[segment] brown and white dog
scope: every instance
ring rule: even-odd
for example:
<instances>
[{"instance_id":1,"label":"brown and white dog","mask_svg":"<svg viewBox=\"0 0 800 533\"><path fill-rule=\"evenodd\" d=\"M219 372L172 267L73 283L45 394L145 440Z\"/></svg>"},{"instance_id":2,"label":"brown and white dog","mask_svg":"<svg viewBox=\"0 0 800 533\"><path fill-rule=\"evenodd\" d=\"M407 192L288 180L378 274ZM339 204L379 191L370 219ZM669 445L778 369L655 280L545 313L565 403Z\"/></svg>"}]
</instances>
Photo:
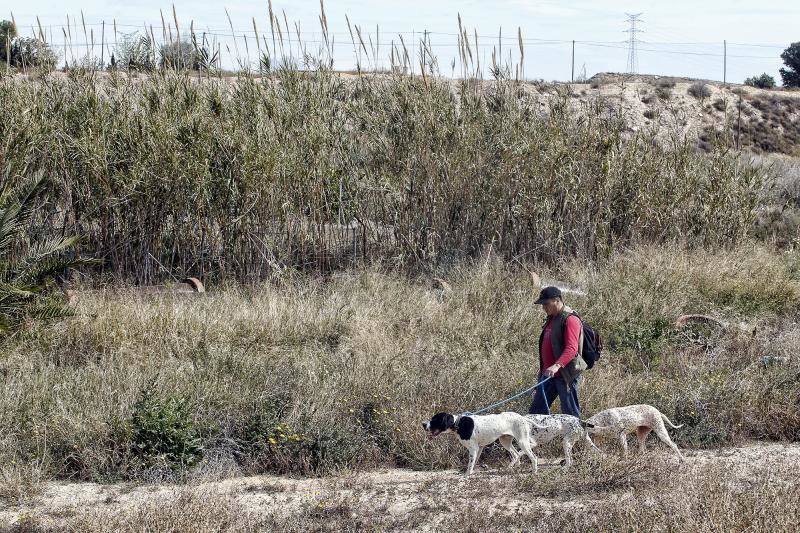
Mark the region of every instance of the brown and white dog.
<instances>
[{"instance_id":1,"label":"brown and white dog","mask_svg":"<svg viewBox=\"0 0 800 533\"><path fill-rule=\"evenodd\" d=\"M682 427L682 425L676 426L663 414L654 407L645 404L614 408L602 411L590 417L587 421L590 425L586 429L589 435L605 435L618 437L623 449L623 453L626 457L628 452L627 439L627 434L635 430L638 438L641 452L645 450L645 441L650 432L654 432L659 439L673 449L680 459L684 461L684 457L671 439L666 429L665 422L675 429Z\"/></svg>"}]
</instances>

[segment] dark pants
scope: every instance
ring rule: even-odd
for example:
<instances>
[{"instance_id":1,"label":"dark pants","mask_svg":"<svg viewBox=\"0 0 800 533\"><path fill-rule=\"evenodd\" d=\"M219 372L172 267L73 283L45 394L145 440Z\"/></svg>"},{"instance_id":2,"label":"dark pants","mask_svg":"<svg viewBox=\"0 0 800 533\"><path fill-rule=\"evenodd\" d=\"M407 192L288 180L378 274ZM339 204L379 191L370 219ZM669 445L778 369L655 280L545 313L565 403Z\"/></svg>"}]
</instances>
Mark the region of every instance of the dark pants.
<instances>
[{"instance_id":1,"label":"dark pants","mask_svg":"<svg viewBox=\"0 0 800 533\"><path fill-rule=\"evenodd\" d=\"M561 405L562 413L580 418L580 407L577 392L577 379L573 380L568 388L563 378L556 376L546 382L535 390L532 403L529 412L531 414L548 414L548 409L552 404L557 396L559 397ZM540 382L546 378L540 377ZM543 388L544 394L541 393Z\"/></svg>"}]
</instances>

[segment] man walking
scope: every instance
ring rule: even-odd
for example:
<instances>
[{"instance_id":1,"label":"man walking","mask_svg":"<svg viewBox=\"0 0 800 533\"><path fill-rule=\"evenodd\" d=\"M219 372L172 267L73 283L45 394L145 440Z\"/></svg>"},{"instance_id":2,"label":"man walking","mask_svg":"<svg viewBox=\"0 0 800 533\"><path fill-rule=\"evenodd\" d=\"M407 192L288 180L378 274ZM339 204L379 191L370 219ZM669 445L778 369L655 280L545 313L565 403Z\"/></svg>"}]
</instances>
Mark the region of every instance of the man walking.
<instances>
[{"instance_id":1,"label":"man walking","mask_svg":"<svg viewBox=\"0 0 800 533\"><path fill-rule=\"evenodd\" d=\"M580 318L575 314L573 310L564 304L561 291L556 287L544 287L534 304L541 305L547 317L539 339L539 356L540 364L539 381L549 378L543 385L535 390L530 410L530 414L548 414L550 406L557 396L560 400L562 413L580 417L580 409L577 391L577 377L588 367L580 355L583 344L583 330Z\"/></svg>"}]
</instances>

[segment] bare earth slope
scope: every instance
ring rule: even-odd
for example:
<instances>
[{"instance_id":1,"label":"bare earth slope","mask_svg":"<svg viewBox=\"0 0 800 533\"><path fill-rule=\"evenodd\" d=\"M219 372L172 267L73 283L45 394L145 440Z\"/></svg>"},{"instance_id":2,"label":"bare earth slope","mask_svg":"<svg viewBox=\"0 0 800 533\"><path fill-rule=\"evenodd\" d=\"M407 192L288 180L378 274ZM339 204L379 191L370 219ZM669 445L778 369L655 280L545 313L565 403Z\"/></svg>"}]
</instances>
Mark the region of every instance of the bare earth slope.
<instances>
[{"instance_id":1,"label":"bare earth slope","mask_svg":"<svg viewBox=\"0 0 800 533\"><path fill-rule=\"evenodd\" d=\"M584 84L569 84L576 102L585 103L599 97L607 102L610 108L620 111L635 129L655 127L660 137L686 134L689 139L696 139L701 147L708 148L718 134L727 135L730 143L757 153L778 153L795 156L800 155L800 91L776 89L772 90L740 85L690 79L643 75L598 74Z\"/></svg>"}]
</instances>

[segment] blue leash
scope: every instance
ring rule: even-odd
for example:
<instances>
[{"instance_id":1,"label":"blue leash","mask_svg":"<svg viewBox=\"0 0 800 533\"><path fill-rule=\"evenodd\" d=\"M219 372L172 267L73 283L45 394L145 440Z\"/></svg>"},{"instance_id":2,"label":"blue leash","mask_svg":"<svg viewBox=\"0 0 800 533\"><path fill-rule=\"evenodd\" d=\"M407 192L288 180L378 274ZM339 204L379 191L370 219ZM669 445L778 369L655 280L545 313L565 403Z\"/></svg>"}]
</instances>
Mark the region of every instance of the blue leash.
<instances>
[{"instance_id":1,"label":"blue leash","mask_svg":"<svg viewBox=\"0 0 800 533\"><path fill-rule=\"evenodd\" d=\"M462 414L466 416L473 415L477 415L507 403L529 393L535 389L541 386L553 377L547 377L533 386L518 393L508 398L473 412L465 412ZM545 405L547 410L547 414L550 415L550 408L545 395ZM542 388L540 393L544 394L544 390Z\"/></svg>"}]
</instances>

